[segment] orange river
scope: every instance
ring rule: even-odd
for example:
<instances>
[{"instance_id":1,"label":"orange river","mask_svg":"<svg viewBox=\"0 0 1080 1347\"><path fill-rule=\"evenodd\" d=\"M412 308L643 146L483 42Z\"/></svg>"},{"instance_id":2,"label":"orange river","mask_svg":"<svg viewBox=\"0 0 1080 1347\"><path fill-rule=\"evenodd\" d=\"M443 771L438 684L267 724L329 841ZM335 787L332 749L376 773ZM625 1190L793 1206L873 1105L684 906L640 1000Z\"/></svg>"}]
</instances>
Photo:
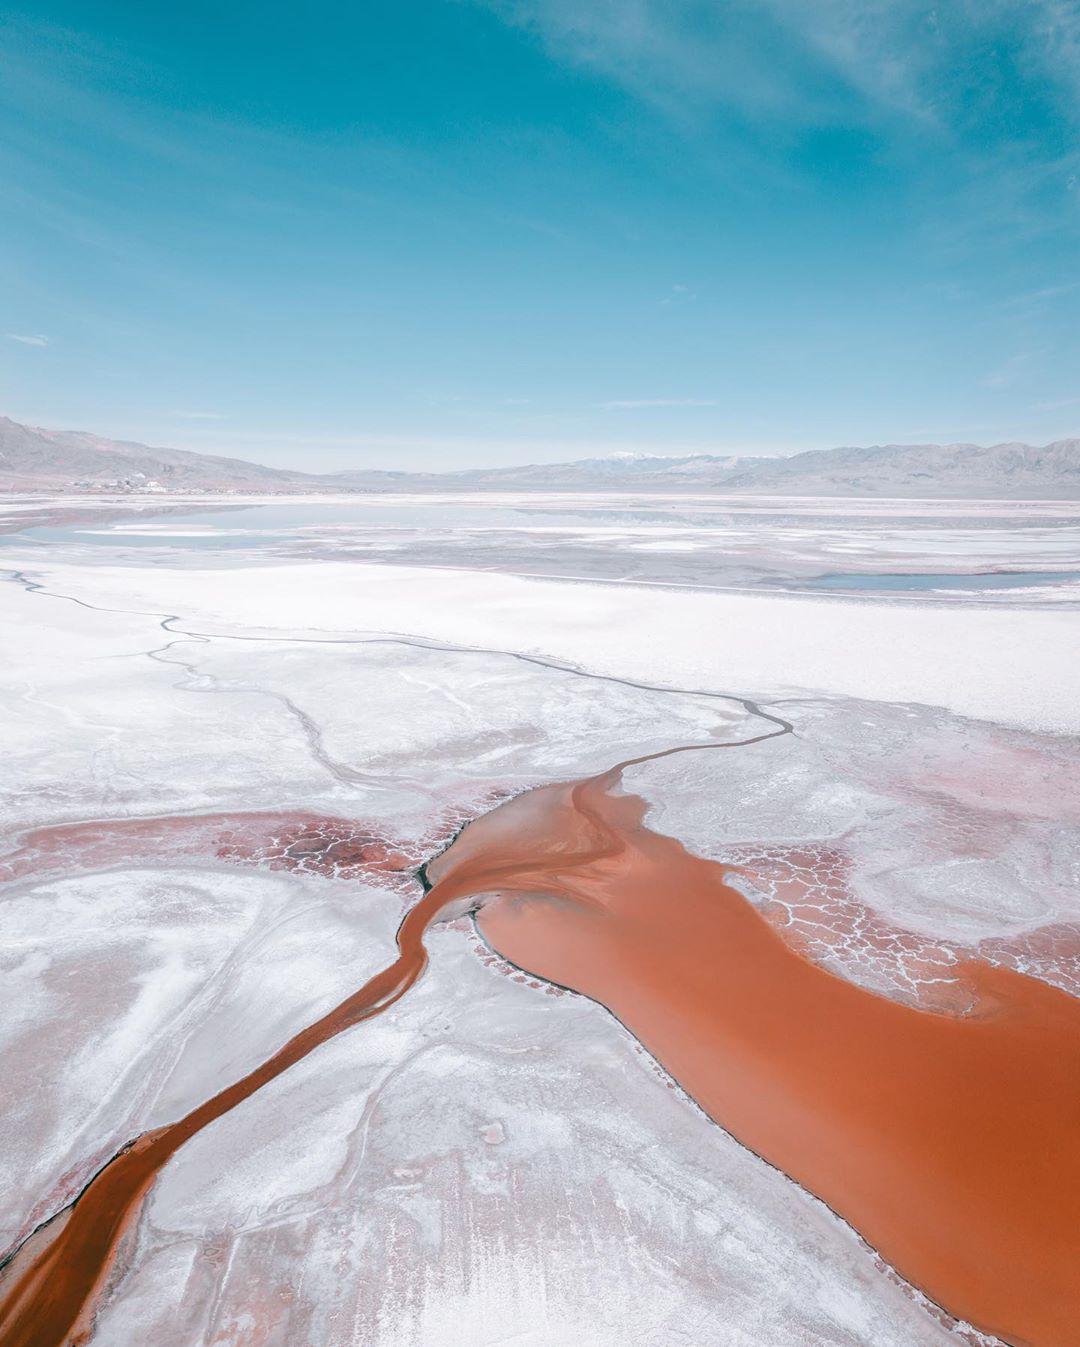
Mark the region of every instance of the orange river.
<instances>
[{"instance_id":1,"label":"orange river","mask_svg":"<svg viewBox=\"0 0 1080 1347\"><path fill-rule=\"evenodd\" d=\"M35 1232L14 1254L0 1279L0 1347L54 1347L89 1340L96 1300L158 1171L184 1142L338 1032L389 1009L427 965L422 938L429 923L472 911L484 939L505 958L540 978L574 989L605 1005L721 1127L840 1213L900 1273L951 1314L1018 1347L1076 1347L1080 1342L1080 1000L1009 970L973 962L962 969L974 1008L964 1016L933 1013L885 999L829 973L794 950L726 879L731 873L642 826L643 802L618 790L621 767L593 779L527 792L472 823L426 871L433 886L401 922L398 959L341 1005L292 1039L262 1066L176 1122L136 1139L99 1172L70 1207Z\"/></svg>"}]
</instances>

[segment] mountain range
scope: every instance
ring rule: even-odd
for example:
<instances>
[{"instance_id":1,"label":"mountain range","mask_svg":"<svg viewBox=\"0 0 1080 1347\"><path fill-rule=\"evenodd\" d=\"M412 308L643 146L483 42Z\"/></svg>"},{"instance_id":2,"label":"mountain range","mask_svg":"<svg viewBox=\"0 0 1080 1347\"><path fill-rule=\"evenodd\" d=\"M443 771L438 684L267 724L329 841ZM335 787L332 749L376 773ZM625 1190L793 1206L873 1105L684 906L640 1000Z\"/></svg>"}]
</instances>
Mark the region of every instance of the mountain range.
<instances>
[{"instance_id":1,"label":"mountain range","mask_svg":"<svg viewBox=\"0 0 1080 1347\"><path fill-rule=\"evenodd\" d=\"M104 438L82 431L59 431L27 426L0 416L0 490L30 492L126 490L278 493L335 491L534 490L599 490L876 497L1080 498L1080 439L1064 439L1040 447L1013 442L984 447L972 444L885 445L808 451L781 458L699 454L677 457L618 455L559 463L440 472L414 472L366 469L328 474L278 469L236 459Z\"/></svg>"}]
</instances>

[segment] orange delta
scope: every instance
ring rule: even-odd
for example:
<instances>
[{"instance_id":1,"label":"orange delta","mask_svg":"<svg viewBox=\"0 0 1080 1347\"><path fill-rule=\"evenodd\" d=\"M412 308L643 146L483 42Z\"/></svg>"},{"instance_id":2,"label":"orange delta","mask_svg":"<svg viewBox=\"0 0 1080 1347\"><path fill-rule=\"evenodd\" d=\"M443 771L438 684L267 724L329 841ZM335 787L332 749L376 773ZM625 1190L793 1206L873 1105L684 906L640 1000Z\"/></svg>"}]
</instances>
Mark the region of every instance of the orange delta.
<instances>
[{"instance_id":1,"label":"orange delta","mask_svg":"<svg viewBox=\"0 0 1080 1347\"><path fill-rule=\"evenodd\" d=\"M1080 1331L1080 1000L1007 969L971 961L960 970L974 1008L966 1015L931 1013L875 995L824 970L797 952L725 878L725 869L642 827L643 802L612 791L618 772L569 787L534 793L478 821L441 863L444 885L493 891L476 922L493 949L530 973L584 993L609 1008L721 1126L844 1216L901 1273L952 1314L1012 1343L1041 1347L1077 1347Z\"/></svg>"},{"instance_id":2,"label":"orange delta","mask_svg":"<svg viewBox=\"0 0 1080 1347\"><path fill-rule=\"evenodd\" d=\"M86 1337L98 1296L155 1175L183 1143L334 1035L392 1007L427 965L422 936L429 924L472 906L484 936L501 954L535 975L585 993L608 1007L720 1125L842 1214L904 1275L950 1312L1020 1347L1076 1347L1080 1308L1080 1001L1018 973L974 962L962 969L975 1009L964 1017L933 1013L879 997L825 971L792 948L725 878L725 869L642 827L643 801L616 793L622 767L580 783L530 791L474 821L427 871L434 886L401 922L398 958L340 1006L297 1035L260 1067L177 1122L140 1138L100 1172L72 1207L19 1248L0 1280L0 1347L54 1347Z\"/></svg>"}]
</instances>

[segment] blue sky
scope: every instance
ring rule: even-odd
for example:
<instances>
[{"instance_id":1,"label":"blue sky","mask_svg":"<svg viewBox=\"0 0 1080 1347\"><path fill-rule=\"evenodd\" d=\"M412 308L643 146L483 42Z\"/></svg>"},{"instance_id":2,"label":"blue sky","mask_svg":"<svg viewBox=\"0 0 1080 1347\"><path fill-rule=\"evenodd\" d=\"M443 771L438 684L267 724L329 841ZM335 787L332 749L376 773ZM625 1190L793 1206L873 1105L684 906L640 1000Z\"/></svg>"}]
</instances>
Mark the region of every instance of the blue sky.
<instances>
[{"instance_id":1,"label":"blue sky","mask_svg":"<svg viewBox=\"0 0 1080 1347\"><path fill-rule=\"evenodd\" d=\"M1047 439L1080 432L1080 3L976 0L930 5L884 0L373 0L167 5L62 1L4 9L0 37L0 411L22 420L317 469L350 466L428 467L560 459L615 452L767 452L885 441Z\"/></svg>"}]
</instances>

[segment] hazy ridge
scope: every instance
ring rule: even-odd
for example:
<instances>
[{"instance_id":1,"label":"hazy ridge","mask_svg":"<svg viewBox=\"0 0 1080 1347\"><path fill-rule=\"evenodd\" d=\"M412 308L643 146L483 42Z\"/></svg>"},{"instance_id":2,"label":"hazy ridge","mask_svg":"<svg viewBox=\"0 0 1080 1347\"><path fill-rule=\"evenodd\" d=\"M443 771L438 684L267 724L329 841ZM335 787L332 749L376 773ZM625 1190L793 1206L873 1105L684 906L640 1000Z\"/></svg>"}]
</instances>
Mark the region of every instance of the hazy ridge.
<instances>
[{"instance_id":1,"label":"hazy ridge","mask_svg":"<svg viewBox=\"0 0 1080 1347\"><path fill-rule=\"evenodd\" d=\"M1064 439L1040 447L1014 442L985 447L967 443L843 447L772 458L701 454L678 457L616 455L554 464L539 464L435 473L367 469L324 474L272 468L238 459L108 439L85 432L51 430L23 425L0 416L0 488L11 491L101 490L112 486L133 491L152 481L167 491L280 492L430 490L636 490L854 496L958 496L1004 498L1080 498L1080 439Z\"/></svg>"}]
</instances>

